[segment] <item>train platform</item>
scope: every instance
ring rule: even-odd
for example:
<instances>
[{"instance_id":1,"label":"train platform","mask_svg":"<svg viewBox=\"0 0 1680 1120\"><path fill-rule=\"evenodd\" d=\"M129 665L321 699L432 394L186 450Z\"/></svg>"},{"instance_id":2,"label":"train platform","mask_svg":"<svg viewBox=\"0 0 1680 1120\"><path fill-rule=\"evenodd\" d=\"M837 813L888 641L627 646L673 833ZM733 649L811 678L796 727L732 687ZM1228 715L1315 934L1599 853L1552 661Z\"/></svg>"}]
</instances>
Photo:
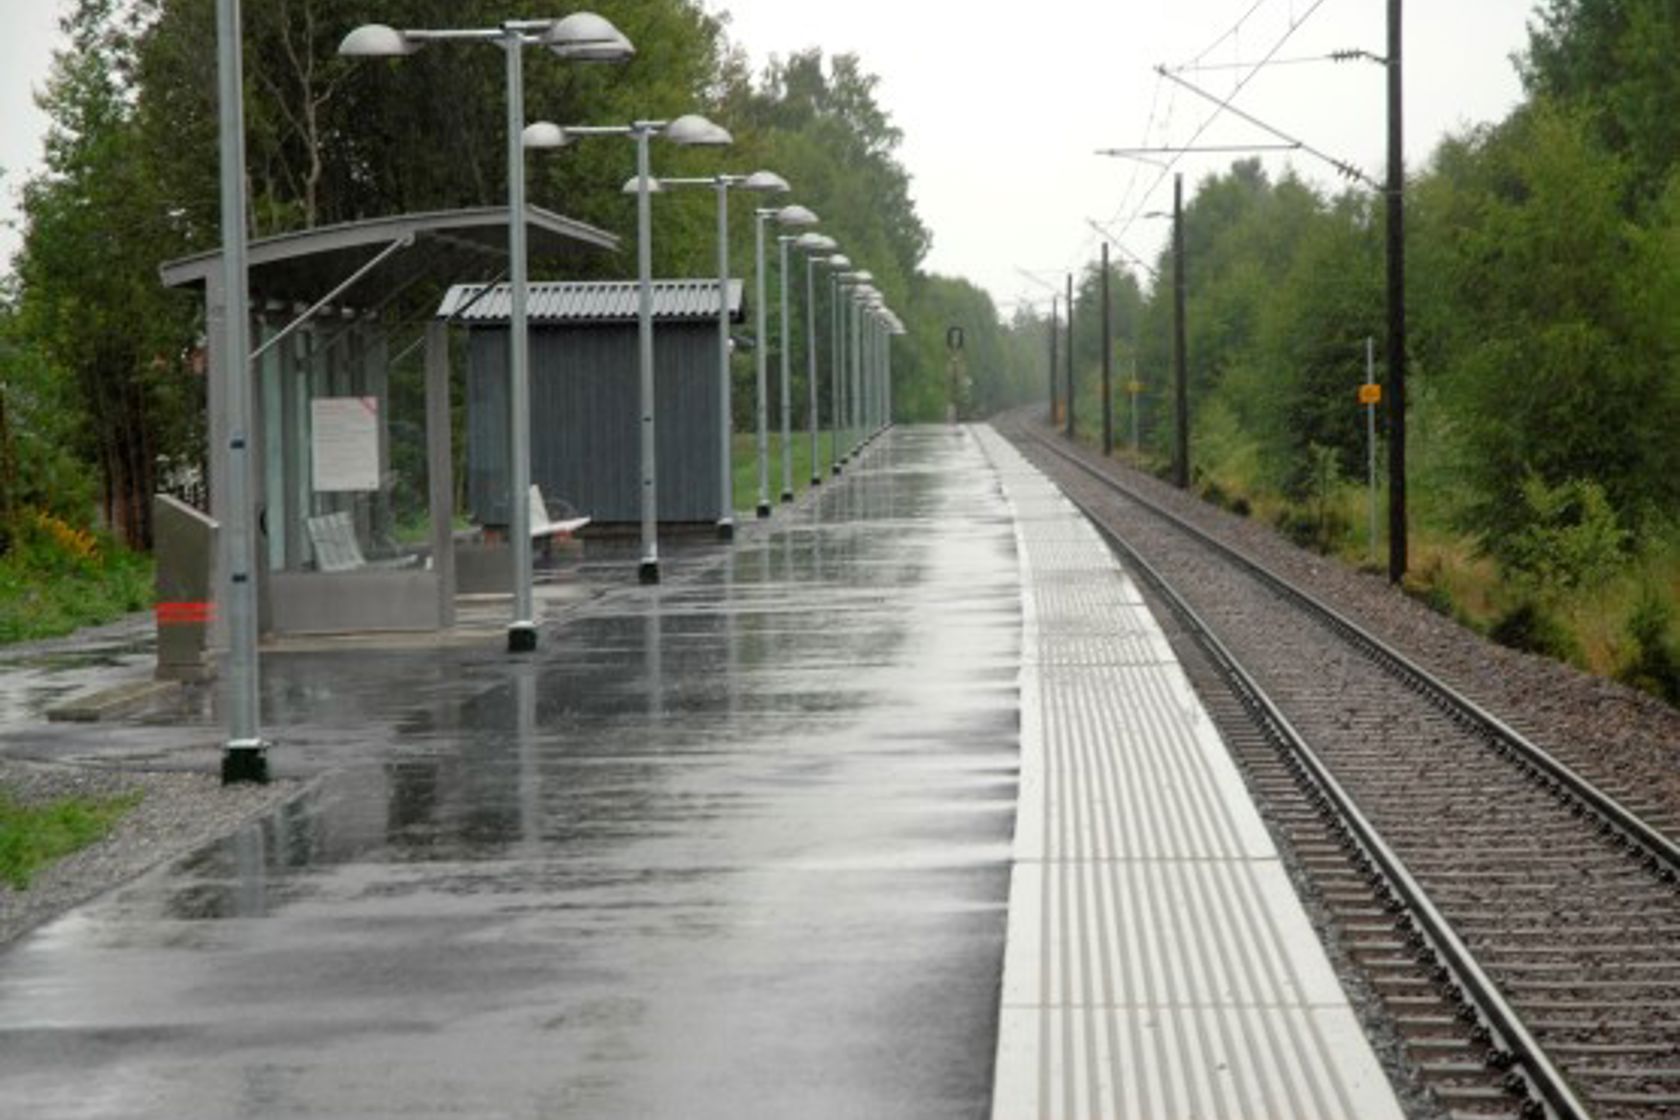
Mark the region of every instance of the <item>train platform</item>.
<instances>
[{"instance_id":1,"label":"train platform","mask_svg":"<svg viewBox=\"0 0 1680 1120\"><path fill-rule=\"evenodd\" d=\"M993 1108L993 1117L1127 1117L1141 1120L1228 1117L1399 1119L1401 1110L1308 920L1241 776L1140 594L1090 523L1005 440L985 428L978 435L1013 513L1022 582L1021 760Z\"/></svg>"},{"instance_id":2,"label":"train platform","mask_svg":"<svg viewBox=\"0 0 1680 1120\"><path fill-rule=\"evenodd\" d=\"M291 1116L1088 1117L1394 1118L1400 1114L1235 771L1134 588L1074 510L989 428L893 429L838 477L724 544L687 539L662 548L664 584L639 586L630 555L595 548L538 590L540 648L509 658L492 617L443 640L289 642L262 655L262 713L275 771L306 786L282 811L82 906L0 951L0 1102L30 1118ZM48 724L33 713L69 688L62 658L28 674L0 710L0 757L112 767L215 767L220 732L212 710L154 711L106 725ZM145 659L133 633L117 652L86 659L103 684Z\"/></svg>"}]
</instances>

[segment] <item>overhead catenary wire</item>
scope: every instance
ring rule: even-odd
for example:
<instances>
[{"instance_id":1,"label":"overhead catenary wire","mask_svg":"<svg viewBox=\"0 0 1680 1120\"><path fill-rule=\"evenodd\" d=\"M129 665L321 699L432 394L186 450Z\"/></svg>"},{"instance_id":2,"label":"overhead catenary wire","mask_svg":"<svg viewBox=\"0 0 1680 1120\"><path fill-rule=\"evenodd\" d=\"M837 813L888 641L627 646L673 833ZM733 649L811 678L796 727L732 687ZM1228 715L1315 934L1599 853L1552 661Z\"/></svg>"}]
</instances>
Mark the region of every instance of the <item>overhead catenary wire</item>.
<instances>
[{"instance_id":1,"label":"overhead catenary wire","mask_svg":"<svg viewBox=\"0 0 1680 1120\"><path fill-rule=\"evenodd\" d=\"M1206 132L1261 70L1265 68L1294 35L1324 4L1326 0L1315 0L1305 12L1291 19L1283 33L1244 76L1238 80L1228 98L1203 120L1183 146L1192 147ZM1133 212L1120 227L1121 234L1127 233L1142 214L1149 198L1172 171L1180 156L1174 155L1162 167ZM1264 0L1259 0L1237 23L1239 24L1214 44L1216 46L1231 36ZM1211 47L1190 61L1198 62L1214 48ZM1171 77L1159 66L1156 71L1160 76ZM1122 211L1117 211L1109 224L1114 224Z\"/></svg>"},{"instance_id":2,"label":"overhead catenary wire","mask_svg":"<svg viewBox=\"0 0 1680 1120\"><path fill-rule=\"evenodd\" d=\"M1263 121L1230 103L1235 95L1222 99L1162 67L1157 67L1157 72L1162 76L1215 103L1219 110L1231 112L1243 120L1278 138L1293 148L1297 148L1326 162L1345 177L1365 184L1375 190L1383 190L1382 186L1349 161L1341 160Z\"/></svg>"}]
</instances>

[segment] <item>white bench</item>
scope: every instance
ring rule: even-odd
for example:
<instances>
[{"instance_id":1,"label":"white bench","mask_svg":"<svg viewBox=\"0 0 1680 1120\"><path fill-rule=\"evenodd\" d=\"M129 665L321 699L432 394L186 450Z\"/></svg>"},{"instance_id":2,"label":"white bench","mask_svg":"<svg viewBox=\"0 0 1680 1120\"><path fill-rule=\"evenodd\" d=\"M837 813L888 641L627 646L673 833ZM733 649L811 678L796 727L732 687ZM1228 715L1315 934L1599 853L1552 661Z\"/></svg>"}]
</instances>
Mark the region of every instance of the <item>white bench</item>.
<instances>
[{"instance_id":1,"label":"white bench","mask_svg":"<svg viewBox=\"0 0 1680 1120\"><path fill-rule=\"evenodd\" d=\"M550 540L571 538L572 534L590 523L592 518L588 516L581 516L552 520L546 503L537 484L532 484L529 489L529 505L530 535L533 540L542 539Z\"/></svg>"},{"instance_id":2,"label":"white bench","mask_svg":"<svg viewBox=\"0 0 1680 1120\"><path fill-rule=\"evenodd\" d=\"M362 552L349 511L339 511L306 518L307 532L314 552L316 569L321 572L344 572L370 567L392 568L413 566L421 562L422 558L416 554L369 562Z\"/></svg>"}]
</instances>

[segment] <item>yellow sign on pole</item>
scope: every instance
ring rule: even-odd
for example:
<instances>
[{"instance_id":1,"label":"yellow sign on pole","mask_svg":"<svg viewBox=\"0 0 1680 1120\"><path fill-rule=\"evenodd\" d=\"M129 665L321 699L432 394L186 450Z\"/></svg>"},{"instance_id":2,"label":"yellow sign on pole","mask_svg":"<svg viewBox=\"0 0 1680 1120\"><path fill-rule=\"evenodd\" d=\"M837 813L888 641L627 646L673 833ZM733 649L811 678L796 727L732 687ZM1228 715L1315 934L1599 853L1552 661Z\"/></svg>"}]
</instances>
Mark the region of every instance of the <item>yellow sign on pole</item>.
<instances>
[{"instance_id":1,"label":"yellow sign on pole","mask_svg":"<svg viewBox=\"0 0 1680 1120\"><path fill-rule=\"evenodd\" d=\"M1380 384L1365 384L1359 386L1358 399L1360 404L1367 405L1375 405L1381 402L1382 396L1382 390Z\"/></svg>"},{"instance_id":2,"label":"yellow sign on pole","mask_svg":"<svg viewBox=\"0 0 1680 1120\"><path fill-rule=\"evenodd\" d=\"M1132 380L1127 382L1125 388L1128 393L1134 395L1140 394L1144 391L1144 387L1140 380Z\"/></svg>"}]
</instances>

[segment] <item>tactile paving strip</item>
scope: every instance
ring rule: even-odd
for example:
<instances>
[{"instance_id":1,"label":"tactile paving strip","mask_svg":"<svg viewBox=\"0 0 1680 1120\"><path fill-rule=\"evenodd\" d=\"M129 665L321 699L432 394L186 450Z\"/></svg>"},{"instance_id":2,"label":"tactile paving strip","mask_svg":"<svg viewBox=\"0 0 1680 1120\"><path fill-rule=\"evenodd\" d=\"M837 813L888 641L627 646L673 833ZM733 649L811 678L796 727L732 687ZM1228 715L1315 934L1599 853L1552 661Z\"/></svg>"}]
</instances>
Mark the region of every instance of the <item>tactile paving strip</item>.
<instances>
[{"instance_id":1,"label":"tactile paving strip","mask_svg":"<svg viewBox=\"0 0 1680 1120\"><path fill-rule=\"evenodd\" d=\"M978 433L1015 511L1023 590L1021 773L993 1106L994 1117L1240 1118L1246 1120L1399 1120L1401 1110L1342 992L1234 764L1135 587L1092 528L1050 483L989 428Z\"/></svg>"}]
</instances>

